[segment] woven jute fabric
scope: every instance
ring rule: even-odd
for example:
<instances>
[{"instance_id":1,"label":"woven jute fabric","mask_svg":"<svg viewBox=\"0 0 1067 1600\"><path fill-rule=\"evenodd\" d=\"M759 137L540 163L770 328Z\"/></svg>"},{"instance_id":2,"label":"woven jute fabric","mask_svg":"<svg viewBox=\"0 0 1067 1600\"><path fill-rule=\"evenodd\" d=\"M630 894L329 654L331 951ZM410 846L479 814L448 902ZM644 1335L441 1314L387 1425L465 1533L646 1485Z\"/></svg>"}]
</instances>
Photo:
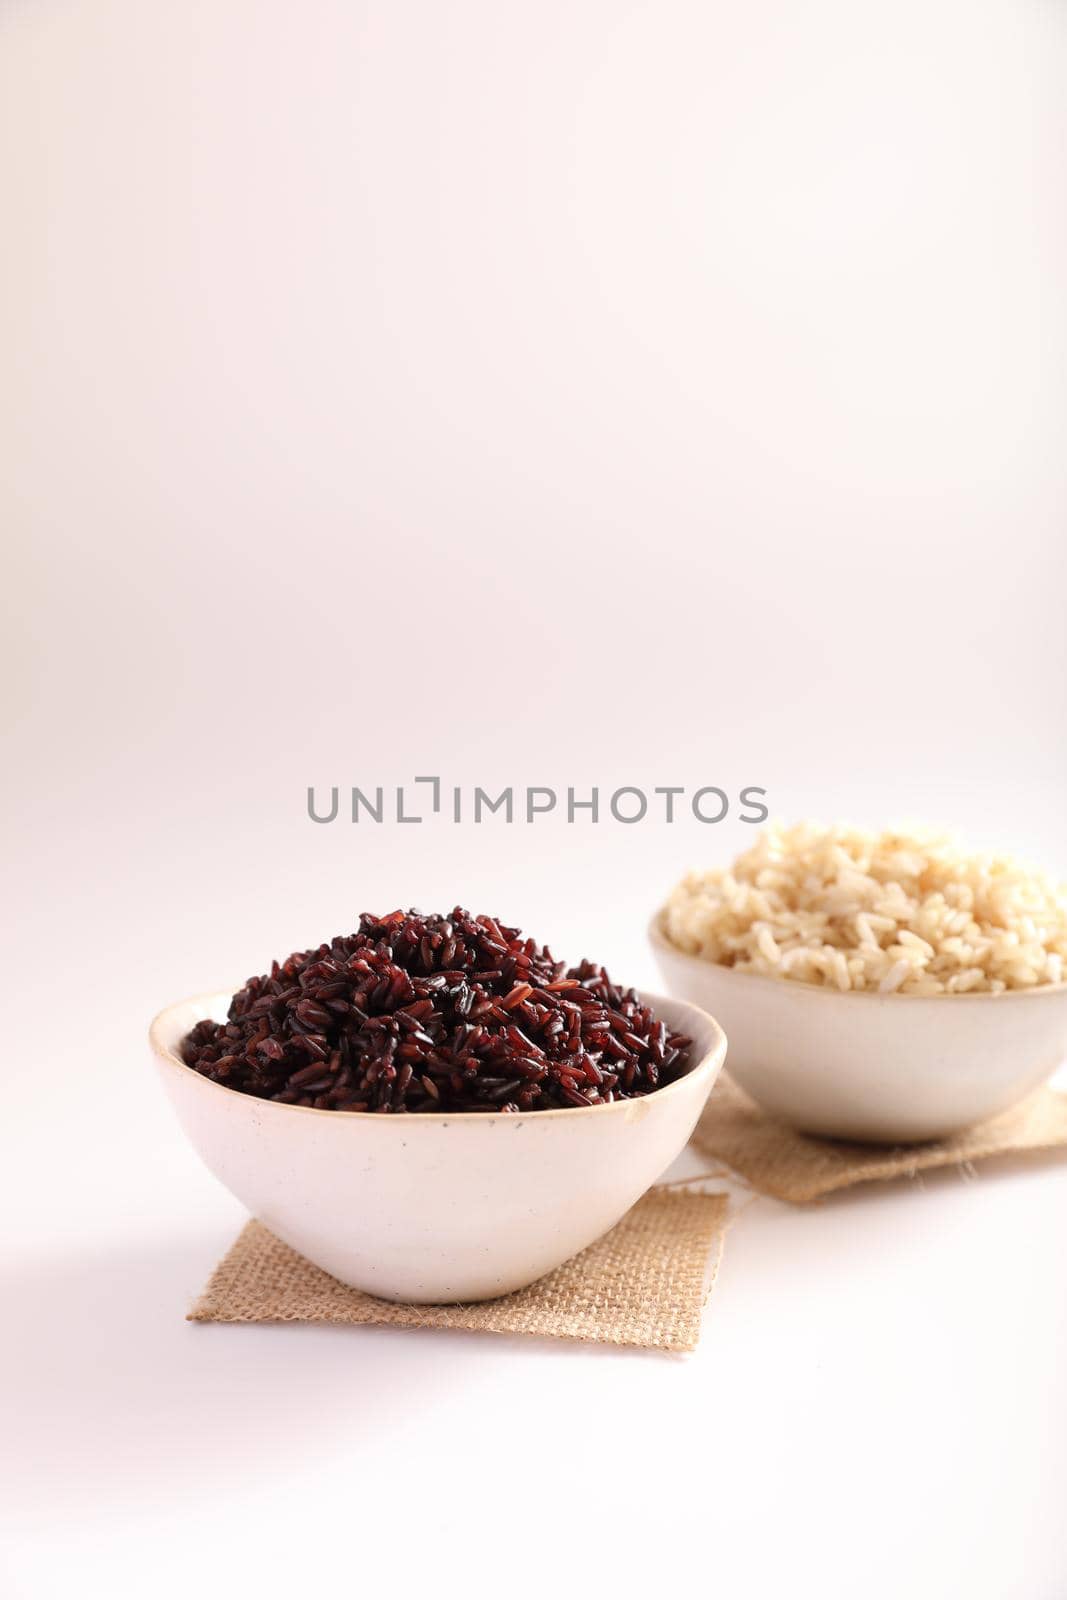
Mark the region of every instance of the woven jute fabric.
<instances>
[{"instance_id":1,"label":"woven jute fabric","mask_svg":"<svg viewBox=\"0 0 1067 1600\"><path fill-rule=\"evenodd\" d=\"M496 1300L462 1305L409 1305L384 1301L342 1284L276 1238L261 1223L251 1220L215 1271L189 1319L202 1322L322 1322L414 1328L439 1328L565 1339L675 1351L693 1350L699 1338L701 1314L718 1266L728 1203L726 1196L674 1189L652 1190L602 1239L528 1288Z\"/></svg>"},{"instance_id":2,"label":"woven jute fabric","mask_svg":"<svg viewBox=\"0 0 1067 1600\"><path fill-rule=\"evenodd\" d=\"M805 1135L761 1108L724 1074L718 1081L692 1138L704 1155L714 1157L758 1192L792 1203L807 1203L831 1192L862 1182L915 1176L922 1171L941 1167L962 1166L993 1155L1067 1147L1067 1095L1043 1088L1007 1112L945 1140L891 1147L826 1139Z\"/></svg>"}]
</instances>

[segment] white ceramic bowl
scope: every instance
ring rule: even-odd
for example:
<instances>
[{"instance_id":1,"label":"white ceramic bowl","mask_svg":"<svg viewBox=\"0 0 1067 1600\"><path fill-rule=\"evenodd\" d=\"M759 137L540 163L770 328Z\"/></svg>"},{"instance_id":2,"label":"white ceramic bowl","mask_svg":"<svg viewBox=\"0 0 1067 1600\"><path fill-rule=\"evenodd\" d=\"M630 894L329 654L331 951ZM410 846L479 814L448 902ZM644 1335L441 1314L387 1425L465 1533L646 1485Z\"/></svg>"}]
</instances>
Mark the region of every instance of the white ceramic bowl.
<instances>
[{"instance_id":1,"label":"white ceramic bowl","mask_svg":"<svg viewBox=\"0 0 1067 1600\"><path fill-rule=\"evenodd\" d=\"M315 1110L260 1100L220 1086L185 1065L178 1054L179 1042L199 1019L225 1017L231 995L217 994L184 1001L159 1013L149 1037L163 1084L185 1132L208 1168L273 1233L341 1281L383 1298L417 1303L491 1299L530 1284L599 1238L614 1225L684 1148L722 1064L727 1042L717 1022L689 1003L650 995L645 997L669 1025L693 1038L692 1066L682 1079L648 1096L604 1106L497 1115L485 1113L390 1115Z\"/></svg>"},{"instance_id":2,"label":"white ceramic bowl","mask_svg":"<svg viewBox=\"0 0 1067 1600\"><path fill-rule=\"evenodd\" d=\"M806 1132L857 1140L898 1143L945 1137L1008 1108L1047 1079L1067 1055L1067 984L1005 993L923 996L841 991L735 970L680 951L664 936L660 913L651 921L650 936L667 989L714 1013L730 1038L730 1074L755 1100Z\"/></svg>"}]
</instances>

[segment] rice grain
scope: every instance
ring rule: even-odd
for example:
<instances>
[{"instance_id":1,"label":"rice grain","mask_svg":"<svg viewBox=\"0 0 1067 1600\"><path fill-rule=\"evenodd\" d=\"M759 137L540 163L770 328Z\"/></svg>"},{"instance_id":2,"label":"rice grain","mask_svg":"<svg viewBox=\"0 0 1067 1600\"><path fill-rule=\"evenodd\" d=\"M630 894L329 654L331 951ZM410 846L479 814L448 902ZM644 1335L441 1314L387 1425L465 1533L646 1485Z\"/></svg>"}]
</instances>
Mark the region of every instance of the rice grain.
<instances>
[{"instance_id":1,"label":"rice grain","mask_svg":"<svg viewBox=\"0 0 1067 1600\"><path fill-rule=\"evenodd\" d=\"M1067 953L1067 890L1005 856L967 853L948 836L892 831L877 835L846 827L804 823L789 827L773 824L729 868L689 875L674 889L662 917L663 932L677 948L715 963L794 981L845 990L908 994L995 993L1063 982Z\"/></svg>"}]
</instances>

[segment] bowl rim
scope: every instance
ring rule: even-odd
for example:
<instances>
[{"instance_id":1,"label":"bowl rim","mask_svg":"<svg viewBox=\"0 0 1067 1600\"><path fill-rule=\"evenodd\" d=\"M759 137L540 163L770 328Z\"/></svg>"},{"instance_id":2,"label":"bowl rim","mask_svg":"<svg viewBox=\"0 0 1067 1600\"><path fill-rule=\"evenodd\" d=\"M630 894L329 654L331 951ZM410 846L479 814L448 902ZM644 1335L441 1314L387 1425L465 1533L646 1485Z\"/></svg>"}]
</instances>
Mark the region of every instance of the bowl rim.
<instances>
[{"instance_id":1,"label":"bowl rim","mask_svg":"<svg viewBox=\"0 0 1067 1600\"><path fill-rule=\"evenodd\" d=\"M713 1031L711 1041L694 1066L673 1082L647 1095L632 1097L600 1105L564 1107L517 1113L469 1112L428 1112L388 1115L377 1112L346 1112L333 1109L292 1105L243 1093L202 1075L182 1060L165 1038L173 1032L172 1014L188 1006L204 1007L232 997L236 990L207 991L170 1003L159 1011L152 1020L147 1033L153 1056L230 1099L243 1101L250 1107L270 1107L273 1111L327 1117L333 1122L372 1123L377 1126L396 1126L410 1130L422 1124L429 1127L460 1121L474 1125L494 1125L503 1118L509 1125L533 1121L540 1123L549 1119L614 1115L633 1116L633 1107L652 1101L659 1103L702 1077L715 1077L724 1062L728 1041L723 1027L713 1015L693 1002L674 995L660 995L644 989L636 990L642 1000L653 1007L665 1003L697 1014Z\"/></svg>"},{"instance_id":2,"label":"bowl rim","mask_svg":"<svg viewBox=\"0 0 1067 1600\"><path fill-rule=\"evenodd\" d=\"M1067 993L1067 981L992 992L988 991L942 992L924 995L894 991L841 989L825 985L732 967L682 949L671 940L662 926L668 907L662 905L653 915L648 926L649 941L655 950L662 950L705 971L710 969L750 983L770 985L778 990L832 998L836 1000L931 1002L996 1002L1032 1000L1039 996Z\"/></svg>"}]
</instances>

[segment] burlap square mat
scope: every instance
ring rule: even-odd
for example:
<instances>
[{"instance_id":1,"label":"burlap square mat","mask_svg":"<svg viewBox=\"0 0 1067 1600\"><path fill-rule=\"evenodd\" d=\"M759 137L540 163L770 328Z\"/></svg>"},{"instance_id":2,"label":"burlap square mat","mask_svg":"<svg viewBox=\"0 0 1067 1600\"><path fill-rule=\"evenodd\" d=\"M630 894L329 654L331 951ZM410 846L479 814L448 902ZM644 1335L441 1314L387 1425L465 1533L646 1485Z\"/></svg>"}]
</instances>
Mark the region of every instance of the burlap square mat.
<instances>
[{"instance_id":1,"label":"burlap square mat","mask_svg":"<svg viewBox=\"0 0 1067 1600\"><path fill-rule=\"evenodd\" d=\"M1009 1111L946 1140L892 1147L823 1139L799 1133L783 1120L763 1110L723 1073L694 1132L693 1143L703 1154L714 1157L760 1193L793 1203L809 1202L838 1189L865 1182L911 1176L932 1168L966 1165L984 1157L1008 1153L1067 1147L1067 1095L1044 1087Z\"/></svg>"},{"instance_id":2,"label":"burlap square mat","mask_svg":"<svg viewBox=\"0 0 1067 1600\"><path fill-rule=\"evenodd\" d=\"M391 1303L345 1286L281 1242L257 1221L250 1221L214 1272L189 1319L204 1322L321 1322L418 1328L440 1328L567 1339L678 1352L692 1350L698 1342L702 1310L718 1269L728 1198L684 1189L650 1190L606 1236L532 1286L497 1300L465 1305L412 1305Z\"/></svg>"}]
</instances>

